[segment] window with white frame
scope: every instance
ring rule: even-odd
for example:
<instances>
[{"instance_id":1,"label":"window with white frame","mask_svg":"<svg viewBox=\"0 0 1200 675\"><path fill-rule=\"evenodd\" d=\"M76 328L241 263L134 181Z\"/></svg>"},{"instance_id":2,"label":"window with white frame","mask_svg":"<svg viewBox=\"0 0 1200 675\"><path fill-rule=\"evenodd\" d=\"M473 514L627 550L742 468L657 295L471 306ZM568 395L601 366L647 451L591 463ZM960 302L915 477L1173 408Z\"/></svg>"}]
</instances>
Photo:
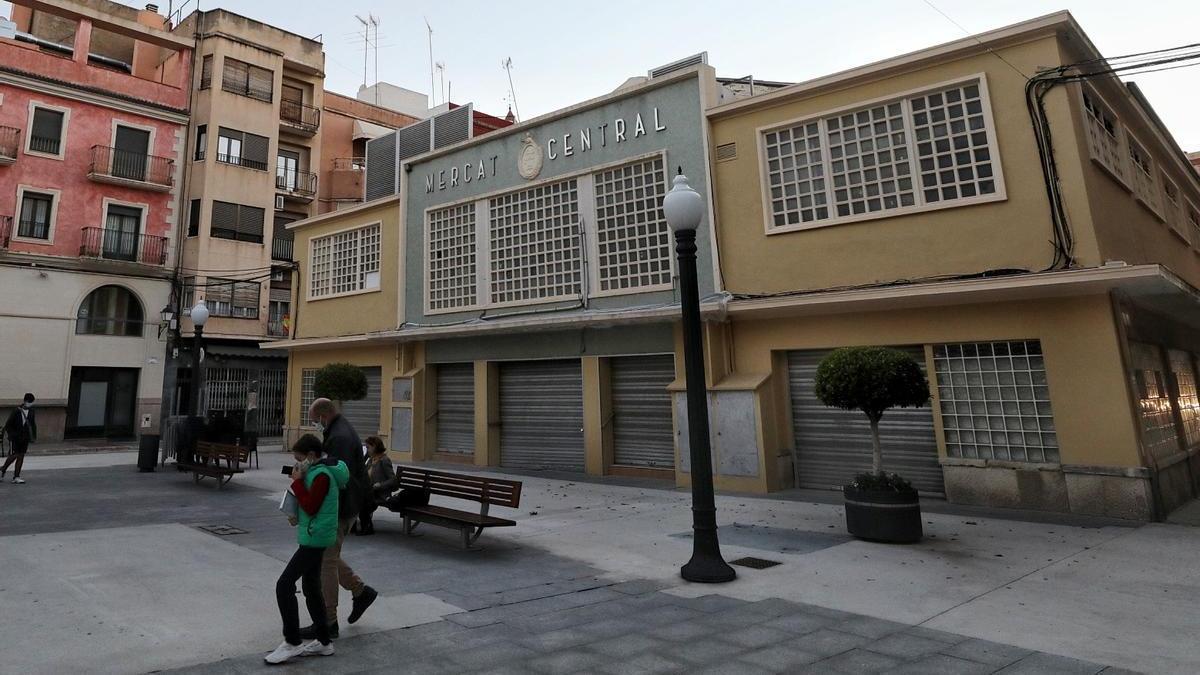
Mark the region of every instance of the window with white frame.
<instances>
[{"instance_id":1,"label":"window with white frame","mask_svg":"<svg viewBox=\"0 0 1200 675\"><path fill-rule=\"evenodd\" d=\"M926 93L901 98L798 123L763 133L771 228L784 230L884 215L909 209L935 208L965 200L999 198L1000 192L994 134L989 125L983 81L973 80Z\"/></svg>"},{"instance_id":2,"label":"window with white frame","mask_svg":"<svg viewBox=\"0 0 1200 675\"><path fill-rule=\"evenodd\" d=\"M259 315L260 283L214 278L209 278L206 282L205 303L213 317L223 317L257 319Z\"/></svg>"},{"instance_id":3,"label":"window with white frame","mask_svg":"<svg viewBox=\"0 0 1200 675\"><path fill-rule=\"evenodd\" d=\"M379 289L380 285L380 223L370 225L313 239L311 260L309 297L317 298Z\"/></svg>"},{"instance_id":4,"label":"window with white frame","mask_svg":"<svg viewBox=\"0 0 1200 675\"><path fill-rule=\"evenodd\" d=\"M1152 159L1147 151L1131 134L1127 134L1128 153L1132 164L1133 184L1135 196L1153 212L1157 215L1161 214L1161 201L1155 175L1156 170Z\"/></svg>"},{"instance_id":5,"label":"window with white frame","mask_svg":"<svg viewBox=\"0 0 1200 675\"><path fill-rule=\"evenodd\" d=\"M316 399L315 390L315 380L316 368L306 368L302 370L301 379L300 414L298 426L312 426L309 417L309 409L312 403Z\"/></svg>"},{"instance_id":6,"label":"window with white frame","mask_svg":"<svg viewBox=\"0 0 1200 675\"><path fill-rule=\"evenodd\" d=\"M1022 341L946 344L934 346L935 367L947 453L952 457L1043 463L1060 461L1044 361L1039 341Z\"/></svg>"},{"instance_id":7,"label":"window with white frame","mask_svg":"<svg viewBox=\"0 0 1200 675\"><path fill-rule=\"evenodd\" d=\"M477 299L477 263L475 203L467 203L430 212L428 218L427 238L428 244L428 288L429 306L433 311L475 306Z\"/></svg>"},{"instance_id":8,"label":"window with white frame","mask_svg":"<svg viewBox=\"0 0 1200 675\"><path fill-rule=\"evenodd\" d=\"M490 301L494 305L575 298L582 293L582 255L580 243L578 180L570 179L529 188L489 199L490 229L489 245Z\"/></svg>"},{"instance_id":9,"label":"window with white frame","mask_svg":"<svg viewBox=\"0 0 1200 675\"><path fill-rule=\"evenodd\" d=\"M1088 144L1090 157L1122 182L1128 184L1129 178L1125 153L1122 148L1121 131L1114 114L1089 87L1083 85L1082 90Z\"/></svg>"},{"instance_id":10,"label":"window with white frame","mask_svg":"<svg viewBox=\"0 0 1200 675\"><path fill-rule=\"evenodd\" d=\"M598 172L593 176L596 211L595 247L597 252L598 291L603 292L670 286L672 279L670 257L670 232L660 208L666 191L666 176L663 157L659 157Z\"/></svg>"}]
</instances>

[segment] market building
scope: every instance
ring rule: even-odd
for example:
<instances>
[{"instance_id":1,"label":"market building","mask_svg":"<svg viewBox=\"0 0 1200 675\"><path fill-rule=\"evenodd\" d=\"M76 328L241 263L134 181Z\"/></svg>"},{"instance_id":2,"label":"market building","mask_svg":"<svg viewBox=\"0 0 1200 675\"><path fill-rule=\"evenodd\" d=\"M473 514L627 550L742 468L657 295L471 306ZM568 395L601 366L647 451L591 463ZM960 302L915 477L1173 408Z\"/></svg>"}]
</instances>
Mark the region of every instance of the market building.
<instances>
[{"instance_id":1,"label":"market building","mask_svg":"<svg viewBox=\"0 0 1200 675\"><path fill-rule=\"evenodd\" d=\"M18 0L11 5L11 37L0 38L0 289L0 344L4 344L0 380L0 415L31 391L38 399L41 440L54 441L66 438L131 438L137 433L158 434L165 341L160 315L169 302L178 239L193 39L169 32L166 19L151 7L141 10L106 1Z\"/></svg>"}]
</instances>

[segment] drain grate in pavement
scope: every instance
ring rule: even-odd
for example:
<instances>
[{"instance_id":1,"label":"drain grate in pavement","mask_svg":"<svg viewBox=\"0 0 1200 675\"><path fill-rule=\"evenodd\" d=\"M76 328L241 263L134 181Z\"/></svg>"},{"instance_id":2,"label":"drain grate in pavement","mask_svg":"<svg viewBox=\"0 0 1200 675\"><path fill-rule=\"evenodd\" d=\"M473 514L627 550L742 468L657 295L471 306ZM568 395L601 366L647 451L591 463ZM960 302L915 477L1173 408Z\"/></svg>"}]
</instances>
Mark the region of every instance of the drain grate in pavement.
<instances>
[{"instance_id":1,"label":"drain grate in pavement","mask_svg":"<svg viewBox=\"0 0 1200 675\"><path fill-rule=\"evenodd\" d=\"M197 528L218 536L225 536L241 534L247 534L249 531L228 525L202 525Z\"/></svg>"},{"instance_id":2,"label":"drain grate in pavement","mask_svg":"<svg viewBox=\"0 0 1200 675\"><path fill-rule=\"evenodd\" d=\"M765 569L782 564L780 562L754 557L745 557L733 561L729 564L741 566L753 569Z\"/></svg>"}]
</instances>

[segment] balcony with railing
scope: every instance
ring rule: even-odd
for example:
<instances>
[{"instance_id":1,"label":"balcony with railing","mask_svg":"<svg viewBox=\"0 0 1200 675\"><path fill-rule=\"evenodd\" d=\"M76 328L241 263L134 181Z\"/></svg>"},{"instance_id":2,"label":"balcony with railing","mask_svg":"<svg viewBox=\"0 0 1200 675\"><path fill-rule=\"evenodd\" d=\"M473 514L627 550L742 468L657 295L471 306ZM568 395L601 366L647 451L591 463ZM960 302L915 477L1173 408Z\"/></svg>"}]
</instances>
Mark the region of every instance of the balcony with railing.
<instances>
[{"instance_id":1,"label":"balcony with railing","mask_svg":"<svg viewBox=\"0 0 1200 675\"><path fill-rule=\"evenodd\" d=\"M79 257L129 262L158 266L166 264L168 249L166 237L98 227L84 227L82 231L82 236Z\"/></svg>"},{"instance_id":2,"label":"balcony with railing","mask_svg":"<svg viewBox=\"0 0 1200 675\"><path fill-rule=\"evenodd\" d=\"M215 156L218 163L230 164L261 171L267 171L269 165L264 161L251 159L244 156L219 153Z\"/></svg>"},{"instance_id":3,"label":"balcony with railing","mask_svg":"<svg viewBox=\"0 0 1200 675\"><path fill-rule=\"evenodd\" d=\"M172 159L96 145L92 147L88 176L92 181L137 187L162 192L170 191L174 183L174 163Z\"/></svg>"},{"instance_id":4,"label":"balcony with railing","mask_svg":"<svg viewBox=\"0 0 1200 675\"><path fill-rule=\"evenodd\" d=\"M29 145L28 150L32 152L54 155L59 155L61 148L61 138L46 137L35 135L31 135L29 139Z\"/></svg>"},{"instance_id":5,"label":"balcony with railing","mask_svg":"<svg viewBox=\"0 0 1200 675\"><path fill-rule=\"evenodd\" d=\"M320 125L321 110L297 101L283 99L280 105L280 124L281 130L308 136L315 135Z\"/></svg>"},{"instance_id":6,"label":"balcony with railing","mask_svg":"<svg viewBox=\"0 0 1200 675\"><path fill-rule=\"evenodd\" d=\"M294 242L293 238L276 236L272 241L272 260L290 262L294 260L293 254L294 252Z\"/></svg>"},{"instance_id":7,"label":"balcony with railing","mask_svg":"<svg viewBox=\"0 0 1200 675\"><path fill-rule=\"evenodd\" d=\"M311 172L295 170L278 169L276 176L276 190L283 193L286 198L304 202L311 202L317 192L317 175Z\"/></svg>"},{"instance_id":8,"label":"balcony with railing","mask_svg":"<svg viewBox=\"0 0 1200 675\"><path fill-rule=\"evenodd\" d=\"M8 165L15 162L19 145L20 131L17 127L0 126L0 165Z\"/></svg>"},{"instance_id":9,"label":"balcony with railing","mask_svg":"<svg viewBox=\"0 0 1200 675\"><path fill-rule=\"evenodd\" d=\"M365 182L366 160L360 157L334 159L332 170L329 175L329 198L336 201L353 202L363 201L365 193Z\"/></svg>"},{"instance_id":10,"label":"balcony with railing","mask_svg":"<svg viewBox=\"0 0 1200 675\"><path fill-rule=\"evenodd\" d=\"M0 250L4 250L8 248L11 239L13 223L13 216L0 215Z\"/></svg>"}]
</instances>

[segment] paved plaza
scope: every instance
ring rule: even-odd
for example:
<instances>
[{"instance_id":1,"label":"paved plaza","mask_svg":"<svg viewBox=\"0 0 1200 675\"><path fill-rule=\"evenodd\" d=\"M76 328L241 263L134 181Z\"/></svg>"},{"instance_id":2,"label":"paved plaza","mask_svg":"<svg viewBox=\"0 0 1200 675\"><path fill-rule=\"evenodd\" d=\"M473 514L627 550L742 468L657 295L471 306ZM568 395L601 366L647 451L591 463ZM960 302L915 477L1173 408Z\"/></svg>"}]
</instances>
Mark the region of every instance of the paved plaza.
<instances>
[{"instance_id":1,"label":"paved plaza","mask_svg":"<svg viewBox=\"0 0 1200 675\"><path fill-rule=\"evenodd\" d=\"M395 515L380 514L376 536L350 538L344 556L382 596L356 626L343 623L350 599L345 597L336 656L286 665L285 672L555 673L766 672L1033 673L1199 672L1200 650L1193 643L1200 575L1189 561L1200 555L1200 531L1187 526L1089 521L1033 522L962 513L928 513L925 543L904 547L869 544L845 537L840 506L788 498L718 497L722 542L727 560L750 557L781 563L763 570L738 567L738 581L718 586L688 584L676 572L690 552L688 494L657 483L597 481L551 476L515 476L525 484L520 510L498 510L519 521L515 528L486 533L478 551L460 551L456 532L423 526L421 537L405 538ZM139 475L129 452L29 458L24 486L0 484L0 671L21 673L264 672L262 656L280 640L272 585L295 546L295 534L276 509L285 454L265 453L262 464L220 490L170 469Z\"/></svg>"}]
</instances>

